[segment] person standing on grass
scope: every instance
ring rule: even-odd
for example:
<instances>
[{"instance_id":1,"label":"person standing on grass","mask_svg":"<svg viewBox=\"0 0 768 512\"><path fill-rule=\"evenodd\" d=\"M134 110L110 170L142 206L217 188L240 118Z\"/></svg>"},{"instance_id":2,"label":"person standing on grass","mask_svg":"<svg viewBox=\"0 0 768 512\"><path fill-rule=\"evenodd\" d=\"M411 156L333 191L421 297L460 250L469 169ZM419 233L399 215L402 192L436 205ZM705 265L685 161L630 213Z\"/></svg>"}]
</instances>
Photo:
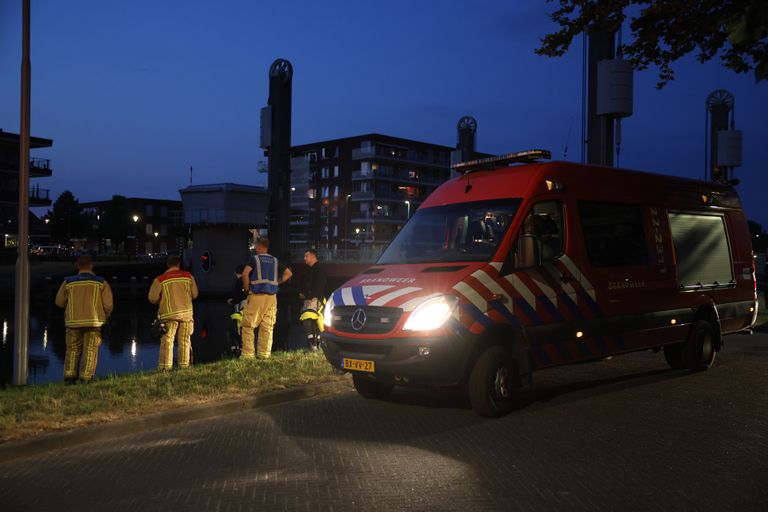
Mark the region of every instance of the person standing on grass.
<instances>
[{"instance_id":1,"label":"person standing on grass","mask_svg":"<svg viewBox=\"0 0 768 512\"><path fill-rule=\"evenodd\" d=\"M65 309L66 345L64 368L64 380L66 384L74 384L79 377L81 382L88 383L92 381L98 361L98 351L101 344L101 327L113 311L113 298L111 288L103 277L96 276L93 272L93 261L91 255L82 255L77 258L78 274L65 278L58 291L55 298L56 305Z\"/></svg>"},{"instance_id":2,"label":"person standing on grass","mask_svg":"<svg viewBox=\"0 0 768 512\"><path fill-rule=\"evenodd\" d=\"M173 345L178 333L177 354L177 363L179 368L186 368L190 366L191 338L194 328L192 301L198 297L198 290L194 277L189 273L180 269L180 258L176 255L169 255L166 262L168 270L153 280L148 295L149 301L153 304L159 304L158 317L165 327L165 331L161 338L158 367L159 370L170 370L173 365Z\"/></svg>"},{"instance_id":3,"label":"person standing on grass","mask_svg":"<svg viewBox=\"0 0 768 512\"><path fill-rule=\"evenodd\" d=\"M308 248L304 254L304 261L308 268L303 280L300 296L303 302L300 319L307 335L308 347L313 351L318 350L320 342L320 334L322 330L322 308L324 303L326 280L326 276L318 260L317 251L313 248Z\"/></svg>"},{"instance_id":4,"label":"person standing on grass","mask_svg":"<svg viewBox=\"0 0 768 512\"><path fill-rule=\"evenodd\" d=\"M260 238L256 243L256 253L245 267L242 276L243 288L248 291L247 301L243 311L241 330L242 349L241 358L250 359L256 357L260 359L270 358L273 341L273 331L277 313L277 299L276 295L279 289L279 285L291 278L292 274L290 269L281 265L278 259L268 253L269 243L268 238ZM257 347L254 347L254 330L259 327Z\"/></svg>"}]
</instances>

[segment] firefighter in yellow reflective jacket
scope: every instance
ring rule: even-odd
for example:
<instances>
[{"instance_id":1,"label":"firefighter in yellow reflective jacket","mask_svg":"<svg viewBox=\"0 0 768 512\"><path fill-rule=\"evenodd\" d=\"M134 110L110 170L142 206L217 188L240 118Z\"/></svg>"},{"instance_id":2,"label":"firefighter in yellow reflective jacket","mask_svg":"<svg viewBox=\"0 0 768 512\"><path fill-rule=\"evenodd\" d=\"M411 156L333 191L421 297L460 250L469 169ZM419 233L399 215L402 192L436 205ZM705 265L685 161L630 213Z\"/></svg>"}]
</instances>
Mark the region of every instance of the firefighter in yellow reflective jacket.
<instances>
[{"instance_id":1,"label":"firefighter in yellow reflective jacket","mask_svg":"<svg viewBox=\"0 0 768 512\"><path fill-rule=\"evenodd\" d=\"M191 356L191 336L194 329L192 301L198 296L198 290L194 277L189 273L180 269L180 261L177 255L169 255L167 259L168 270L154 279L149 291L148 298L152 304L159 304L158 317L165 327L165 331L161 338L158 367L159 371L172 369L173 361L173 344L178 332L177 357L178 368L189 368Z\"/></svg>"},{"instance_id":2,"label":"firefighter in yellow reflective jacket","mask_svg":"<svg viewBox=\"0 0 768 512\"><path fill-rule=\"evenodd\" d=\"M261 359L270 358L273 339L273 330L277 313L277 300L276 295L279 289L279 285L291 278L292 274L291 270L283 267L275 257L267 253L269 245L268 239L260 238L256 244L256 253L245 267L242 276L243 286L248 292L247 302L243 311L241 330L242 349L241 358L249 359L255 356ZM254 347L254 330L257 326L259 330L256 351Z\"/></svg>"},{"instance_id":3,"label":"firefighter in yellow reflective jacket","mask_svg":"<svg viewBox=\"0 0 768 512\"><path fill-rule=\"evenodd\" d=\"M104 278L96 276L93 272L93 262L91 256L83 255L77 259L79 274L65 278L57 293L55 300L56 305L65 309L66 345L64 368L64 379L67 384L74 384L79 376L82 382L90 382L95 374L98 358L98 352L101 341L101 328L113 310L113 298L110 286ZM81 363L81 355L85 356Z\"/></svg>"}]
</instances>

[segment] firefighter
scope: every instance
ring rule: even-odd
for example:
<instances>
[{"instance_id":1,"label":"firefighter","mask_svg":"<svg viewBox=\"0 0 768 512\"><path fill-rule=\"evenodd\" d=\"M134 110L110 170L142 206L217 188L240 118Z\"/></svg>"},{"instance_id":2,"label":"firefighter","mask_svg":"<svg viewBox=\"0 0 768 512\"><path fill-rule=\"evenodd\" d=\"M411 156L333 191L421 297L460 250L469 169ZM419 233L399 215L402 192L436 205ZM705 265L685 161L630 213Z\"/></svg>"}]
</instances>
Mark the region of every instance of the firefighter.
<instances>
[{"instance_id":1,"label":"firefighter","mask_svg":"<svg viewBox=\"0 0 768 512\"><path fill-rule=\"evenodd\" d=\"M55 300L56 305L65 309L66 345L64 368L64 380L66 384L74 384L78 379L78 373L81 382L88 383L93 379L97 364L99 347L101 343L101 328L113 310L113 298L110 286L104 278L96 276L93 272L93 261L90 255L82 255L77 258L78 274L65 278L58 291ZM84 353L84 358L81 363L81 357Z\"/></svg>"},{"instance_id":2,"label":"firefighter","mask_svg":"<svg viewBox=\"0 0 768 512\"><path fill-rule=\"evenodd\" d=\"M171 369L173 365L173 351L174 339L177 339L177 363L179 368L188 368L191 362L191 336L194 330L193 311L192 301L198 297L198 290L194 277L189 273L180 269L180 261L178 255L169 255L167 259L167 271L154 279L148 294L149 301L153 304L159 304L158 317L165 327L165 331L162 335L160 345L158 369L162 371Z\"/></svg>"},{"instance_id":3,"label":"firefighter","mask_svg":"<svg viewBox=\"0 0 768 512\"><path fill-rule=\"evenodd\" d=\"M304 277L300 298L303 300L303 304L300 319L307 335L307 339L310 350L315 351L319 348L319 335L323 331L322 308L324 304L324 291L326 283L326 276L322 268L319 264L316 250L311 248L304 252L304 262L309 268Z\"/></svg>"},{"instance_id":4,"label":"firefighter","mask_svg":"<svg viewBox=\"0 0 768 512\"><path fill-rule=\"evenodd\" d=\"M242 274L243 288L248 290L247 302L243 311L241 331L242 349L241 357L245 359L251 359L255 357L265 359L270 357L273 340L273 330L277 313L277 300L276 295L279 289L279 285L290 279L293 274L290 269L281 265L278 259L268 253L269 243L268 238L260 238L256 243L256 253L245 267ZM256 350L254 348L254 330L259 327L258 340Z\"/></svg>"}]
</instances>

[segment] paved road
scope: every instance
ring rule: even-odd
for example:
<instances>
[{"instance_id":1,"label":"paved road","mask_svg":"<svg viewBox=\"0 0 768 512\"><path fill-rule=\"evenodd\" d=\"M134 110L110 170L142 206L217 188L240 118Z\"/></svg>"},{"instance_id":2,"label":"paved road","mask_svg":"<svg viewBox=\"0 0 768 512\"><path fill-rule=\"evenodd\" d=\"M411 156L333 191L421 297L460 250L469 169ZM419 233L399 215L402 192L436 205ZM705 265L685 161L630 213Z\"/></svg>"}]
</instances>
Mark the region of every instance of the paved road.
<instances>
[{"instance_id":1,"label":"paved road","mask_svg":"<svg viewBox=\"0 0 768 512\"><path fill-rule=\"evenodd\" d=\"M537 373L532 405L497 421L476 417L463 399L401 389L387 402L364 400L351 391L326 398L301 401L82 446L0 464L0 509L4 512L46 510L164 510L225 511L254 510L694 510L768 511L768 335L732 336L711 371L697 374L667 370L661 354L643 353Z\"/></svg>"}]
</instances>

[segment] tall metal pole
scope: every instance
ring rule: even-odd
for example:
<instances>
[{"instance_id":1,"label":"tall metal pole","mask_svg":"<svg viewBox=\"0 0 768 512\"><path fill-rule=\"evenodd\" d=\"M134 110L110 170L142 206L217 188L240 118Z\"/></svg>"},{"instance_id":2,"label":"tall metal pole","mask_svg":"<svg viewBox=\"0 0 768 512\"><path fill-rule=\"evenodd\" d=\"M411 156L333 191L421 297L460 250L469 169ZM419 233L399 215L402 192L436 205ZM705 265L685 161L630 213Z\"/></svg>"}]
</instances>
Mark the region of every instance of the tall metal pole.
<instances>
[{"instance_id":1,"label":"tall metal pole","mask_svg":"<svg viewBox=\"0 0 768 512\"><path fill-rule=\"evenodd\" d=\"M15 346L13 384L19 386L27 384L28 364L29 299L28 223L29 215L29 179L30 119L30 78L31 74L30 53L30 0L23 0L22 35L21 98L20 142L19 165L19 193L17 258L15 282L15 309L14 342Z\"/></svg>"},{"instance_id":2,"label":"tall metal pole","mask_svg":"<svg viewBox=\"0 0 768 512\"><path fill-rule=\"evenodd\" d=\"M606 59L613 59L615 55L615 36L613 32L594 30L588 34L588 92L587 135L587 163L592 164L613 166L614 128L614 122L610 117L597 115L597 65L599 61Z\"/></svg>"}]
</instances>

